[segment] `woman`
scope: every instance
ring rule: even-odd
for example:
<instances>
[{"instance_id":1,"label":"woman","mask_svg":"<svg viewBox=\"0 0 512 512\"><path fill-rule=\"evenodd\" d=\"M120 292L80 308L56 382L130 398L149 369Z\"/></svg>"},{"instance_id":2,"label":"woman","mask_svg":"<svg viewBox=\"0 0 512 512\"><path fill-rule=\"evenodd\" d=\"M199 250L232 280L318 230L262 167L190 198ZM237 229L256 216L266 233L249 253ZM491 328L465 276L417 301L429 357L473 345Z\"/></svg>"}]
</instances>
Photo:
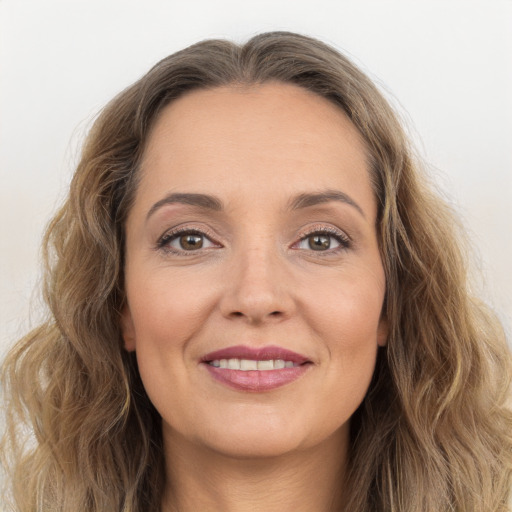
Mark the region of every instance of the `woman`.
<instances>
[{"instance_id":1,"label":"woman","mask_svg":"<svg viewBox=\"0 0 512 512\"><path fill-rule=\"evenodd\" d=\"M51 312L47 321L22 340L6 359L4 374L9 397L5 459L11 470L16 510L145 511L452 511L506 511L512 476L511 412L506 406L512 362L499 324L467 291L464 258L449 209L426 187L405 136L393 112L368 78L344 57L321 42L291 33L268 33L239 46L225 41L205 41L166 58L104 108L89 135L65 205L49 225L45 240L45 296ZM34 431L35 443L23 444L24 423Z\"/></svg>"}]
</instances>

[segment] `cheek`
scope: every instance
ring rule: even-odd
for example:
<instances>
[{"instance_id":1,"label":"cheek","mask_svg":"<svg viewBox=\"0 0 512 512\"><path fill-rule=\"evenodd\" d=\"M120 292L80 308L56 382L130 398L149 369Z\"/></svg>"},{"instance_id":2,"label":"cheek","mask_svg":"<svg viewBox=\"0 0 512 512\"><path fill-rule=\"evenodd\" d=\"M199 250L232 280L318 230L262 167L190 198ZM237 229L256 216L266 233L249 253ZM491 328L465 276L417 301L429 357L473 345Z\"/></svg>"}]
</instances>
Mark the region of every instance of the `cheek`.
<instances>
[{"instance_id":1,"label":"cheek","mask_svg":"<svg viewBox=\"0 0 512 512\"><path fill-rule=\"evenodd\" d=\"M129 302L134 328L136 354L140 375L149 398L160 413L165 416L167 411L182 407L192 400L190 378L190 371L196 362L190 358L190 353L187 349L190 341L195 339L204 327L212 304L211 289L206 286L202 286L194 279L181 279L176 274L170 277L163 271L157 279L132 279L128 290Z\"/></svg>"},{"instance_id":2,"label":"cheek","mask_svg":"<svg viewBox=\"0 0 512 512\"><path fill-rule=\"evenodd\" d=\"M193 332L201 327L202 321L211 308L211 288L203 285L197 277L189 276L183 278L176 274L168 276L163 271L157 279L151 278L132 283L133 294L128 290L130 306L135 328L137 343L149 342L166 346L186 340Z\"/></svg>"},{"instance_id":3,"label":"cheek","mask_svg":"<svg viewBox=\"0 0 512 512\"><path fill-rule=\"evenodd\" d=\"M313 331L313 336L321 338L328 353L327 358L330 362L327 378L335 385L343 386L345 396L356 401L361 400L364 396L373 374L378 346L379 329L384 292L383 280L379 276L369 279L367 273L363 276L336 280L336 285L330 284L321 291L317 290L308 300L309 307L304 307L307 323Z\"/></svg>"},{"instance_id":4,"label":"cheek","mask_svg":"<svg viewBox=\"0 0 512 512\"><path fill-rule=\"evenodd\" d=\"M200 330L204 328L206 318L211 308L211 289L196 282L192 279L182 279L175 275L170 277L161 272L157 278L143 278L143 276L134 276L128 281L127 291L135 341L135 349L140 373L147 391L151 398L157 398L152 391L160 389L168 389L169 385L168 378L172 375L173 386L185 386L186 368L194 362L186 359L186 349L189 341L195 338Z\"/></svg>"},{"instance_id":5,"label":"cheek","mask_svg":"<svg viewBox=\"0 0 512 512\"><path fill-rule=\"evenodd\" d=\"M305 309L310 311L310 322L318 331L328 331L330 336L339 341L339 346L355 350L365 342L373 344L377 342L377 336L381 315L384 296L384 277L379 274L374 274L349 268L338 276L333 276L328 280L323 280L324 286L312 286L310 282L303 292Z\"/></svg>"}]
</instances>

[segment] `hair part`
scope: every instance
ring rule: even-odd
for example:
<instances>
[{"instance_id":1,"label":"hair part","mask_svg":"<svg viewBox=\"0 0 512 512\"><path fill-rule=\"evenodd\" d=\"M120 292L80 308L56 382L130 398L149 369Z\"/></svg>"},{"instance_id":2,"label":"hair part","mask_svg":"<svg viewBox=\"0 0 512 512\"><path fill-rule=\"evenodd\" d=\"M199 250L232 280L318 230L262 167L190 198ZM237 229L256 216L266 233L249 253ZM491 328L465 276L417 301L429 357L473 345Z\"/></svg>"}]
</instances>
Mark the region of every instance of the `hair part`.
<instances>
[{"instance_id":1,"label":"hair part","mask_svg":"<svg viewBox=\"0 0 512 512\"><path fill-rule=\"evenodd\" d=\"M123 277L124 225L136 193L141 159L152 125L165 106L192 90L227 86L250 86L275 81L297 85L325 98L343 110L361 134L368 152L371 180L378 206L377 227L387 286L384 310L390 329L387 347L380 349L375 374L367 395L352 420L348 483L345 488L347 512L506 511L512 476L512 414L505 405L511 377L511 360L501 328L492 315L469 295L462 239L448 207L428 188L407 138L392 109L368 77L336 50L317 40L292 33L276 32L258 35L241 46L224 40L206 40L167 57L107 105L90 131L65 204L50 223L44 239L45 281L44 294L49 310L48 320L20 341L5 360L3 376L8 402L3 464L10 469L13 499L19 512L76 510L138 512L159 509L165 479L160 418L145 393L133 354L124 351L118 319L125 300ZM27 425L36 443L25 444Z\"/></svg>"}]
</instances>

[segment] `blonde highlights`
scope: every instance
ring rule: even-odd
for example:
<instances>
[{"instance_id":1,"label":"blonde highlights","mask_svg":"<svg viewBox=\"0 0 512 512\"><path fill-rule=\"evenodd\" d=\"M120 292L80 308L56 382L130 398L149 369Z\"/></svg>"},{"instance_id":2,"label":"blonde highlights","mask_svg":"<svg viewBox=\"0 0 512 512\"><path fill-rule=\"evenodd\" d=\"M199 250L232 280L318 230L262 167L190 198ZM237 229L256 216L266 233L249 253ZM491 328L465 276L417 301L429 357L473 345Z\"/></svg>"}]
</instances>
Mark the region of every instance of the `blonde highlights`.
<instances>
[{"instance_id":1,"label":"blonde highlights","mask_svg":"<svg viewBox=\"0 0 512 512\"><path fill-rule=\"evenodd\" d=\"M371 178L379 208L378 229L387 285L384 311L391 329L387 347L380 349L375 375L367 395L351 422L352 441L345 510L352 512L505 512L512 482L512 415L506 404L511 378L511 357L499 324L468 292L464 246L449 208L427 186L408 140L393 111L371 81L346 58L320 41L296 34L276 32L257 36L241 46L220 39L198 43L165 59L106 106L90 132L66 202L49 225L44 241L45 297L49 310L48 320L20 341L7 357L2 371L7 403L6 432L3 441L3 458L13 484L11 492L17 511L147 512L159 510L164 482L164 470L159 417L144 391L133 356L123 350L118 318L124 302L123 268L124 224L137 188L138 167L149 132L162 108L190 90L240 84L249 85L275 81L295 84L330 100L346 113L365 140L371 164ZM26 444L26 425L35 438L33 444Z\"/></svg>"}]
</instances>

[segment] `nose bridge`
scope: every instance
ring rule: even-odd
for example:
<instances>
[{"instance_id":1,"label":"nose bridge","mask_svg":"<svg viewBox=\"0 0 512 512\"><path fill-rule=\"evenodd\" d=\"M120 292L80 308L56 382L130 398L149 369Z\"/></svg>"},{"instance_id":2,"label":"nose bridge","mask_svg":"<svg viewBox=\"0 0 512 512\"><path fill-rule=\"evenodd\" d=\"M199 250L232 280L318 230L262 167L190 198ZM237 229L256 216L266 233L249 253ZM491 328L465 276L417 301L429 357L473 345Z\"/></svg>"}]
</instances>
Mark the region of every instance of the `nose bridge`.
<instances>
[{"instance_id":1,"label":"nose bridge","mask_svg":"<svg viewBox=\"0 0 512 512\"><path fill-rule=\"evenodd\" d=\"M230 274L227 278L227 291L224 297L224 314L233 317L242 317L252 323L256 323L273 318L283 318L290 314L292 307L292 302L287 283L287 273L285 258L280 254L276 241L268 236L250 237L242 242L234 253Z\"/></svg>"}]
</instances>

